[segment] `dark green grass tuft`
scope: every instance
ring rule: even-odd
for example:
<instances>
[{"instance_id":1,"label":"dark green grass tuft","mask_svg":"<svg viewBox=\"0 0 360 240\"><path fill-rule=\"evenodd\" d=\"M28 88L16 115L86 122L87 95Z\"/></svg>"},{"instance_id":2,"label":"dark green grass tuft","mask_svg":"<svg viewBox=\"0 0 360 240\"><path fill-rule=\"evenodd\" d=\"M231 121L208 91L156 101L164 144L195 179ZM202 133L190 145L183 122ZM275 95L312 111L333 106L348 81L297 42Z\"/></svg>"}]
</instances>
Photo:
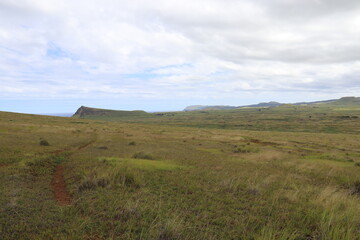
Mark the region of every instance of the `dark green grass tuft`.
<instances>
[{"instance_id":1,"label":"dark green grass tuft","mask_svg":"<svg viewBox=\"0 0 360 240\"><path fill-rule=\"evenodd\" d=\"M44 140L41 140L39 144L42 146L50 146L49 142L48 141L43 139Z\"/></svg>"},{"instance_id":2,"label":"dark green grass tuft","mask_svg":"<svg viewBox=\"0 0 360 240\"><path fill-rule=\"evenodd\" d=\"M133 157L133 158L138 159L144 159L151 160L155 160L155 156L154 158L151 154L143 152L138 152L134 154Z\"/></svg>"}]
</instances>

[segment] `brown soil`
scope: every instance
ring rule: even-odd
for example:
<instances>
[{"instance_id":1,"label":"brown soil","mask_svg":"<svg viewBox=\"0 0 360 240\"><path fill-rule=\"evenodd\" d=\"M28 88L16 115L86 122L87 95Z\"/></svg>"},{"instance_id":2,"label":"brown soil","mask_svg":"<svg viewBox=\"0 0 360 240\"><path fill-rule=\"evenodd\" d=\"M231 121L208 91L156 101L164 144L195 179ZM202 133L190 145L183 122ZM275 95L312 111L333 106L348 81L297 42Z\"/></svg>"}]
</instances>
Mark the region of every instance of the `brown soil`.
<instances>
[{"instance_id":1,"label":"brown soil","mask_svg":"<svg viewBox=\"0 0 360 240\"><path fill-rule=\"evenodd\" d=\"M0 168L3 168L9 166L8 164L0 164Z\"/></svg>"},{"instance_id":2,"label":"brown soil","mask_svg":"<svg viewBox=\"0 0 360 240\"><path fill-rule=\"evenodd\" d=\"M64 168L62 165L58 165L53 176L52 184L55 198L60 205L70 205L71 203L71 198L69 193L67 190L66 185L63 174L64 170Z\"/></svg>"},{"instance_id":3,"label":"brown soil","mask_svg":"<svg viewBox=\"0 0 360 240\"><path fill-rule=\"evenodd\" d=\"M54 173L52 183L53 190L56 201L61 205L70 205L71 203L71 197L67 189L66 184L63 173L64 173L64 168L62 165L58 165ZM91 144L95 142L95 140L93 140L79 147L78 146L78 150L85 148ZM65 149L61 149L53 152L51 153L57 155L67 150Z\"/></svg>"}]
</instances>

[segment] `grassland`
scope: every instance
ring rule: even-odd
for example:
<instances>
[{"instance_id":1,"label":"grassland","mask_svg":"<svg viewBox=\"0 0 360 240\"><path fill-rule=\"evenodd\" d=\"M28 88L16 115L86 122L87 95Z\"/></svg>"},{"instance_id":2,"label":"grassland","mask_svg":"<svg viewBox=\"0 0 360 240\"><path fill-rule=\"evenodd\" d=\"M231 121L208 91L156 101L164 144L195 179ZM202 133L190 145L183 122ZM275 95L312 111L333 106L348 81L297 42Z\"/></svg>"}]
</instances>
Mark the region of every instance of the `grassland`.
<instances>
[{"instance_id":1,"label":"grassland","mask_svg":"<svg viewBox=\"0 0 360 240\"><path fill-rule=\"evenodd\" d=\"M360 108L339 106L333 107L316 107L286 106L270 109L238 109L234 110L143 114L139 116L91 116L87 119L50 117L0 112L0 239L7 239L277 239L360 239L360 119ZM70 201L64 202L57 198L54 183L60 165L62 171ZM40 145L43 140L48 142L49 146Z\"/></svg>"},{"instance_id":2,"label":"grassland","mask_svg":"<svg viewBox=\"0 0 360 240\"><path fill-rule=\"evenodd\" d=\"M131 112L118 112L117 114L97 115L88 115L83 118L101 121L109 121L135 123L154 124L202 128L238 130L272 131L290 132L308 132L331 133L351 133L360 134L360 103L354 106L344 105L315 105L307 106L285 105L273 108L245 108L226 110L203 111L183 112L155 113L151 113L135 115Z\"/></svg>"}]
</instances>

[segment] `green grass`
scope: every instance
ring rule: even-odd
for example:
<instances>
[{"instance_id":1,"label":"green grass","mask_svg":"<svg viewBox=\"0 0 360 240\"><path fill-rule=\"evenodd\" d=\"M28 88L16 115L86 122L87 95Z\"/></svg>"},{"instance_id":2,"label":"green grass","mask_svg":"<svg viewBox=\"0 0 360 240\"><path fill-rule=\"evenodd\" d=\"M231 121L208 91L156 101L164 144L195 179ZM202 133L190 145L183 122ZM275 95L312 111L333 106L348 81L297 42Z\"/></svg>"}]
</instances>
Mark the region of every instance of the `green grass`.
<instances>
[{"instance_id":1,"label":"green grass","mask_svg":"<svg viewBox=\"0 0 360 240\"><path fill-rule=\"evenodd\" d=\"M303 106L284 105L272 108L246 108L226 110L205 111L176 112L160 114L152 113L132 114L125 114L121 111L113 114L105 115L84 116L84 118L95 119L100 119L108 121L153 124L183 126L197 128L240 130L270 131L293 132L316 132L339 133L360 133L360 121L355 117L360 117L359 106L357 102L355 105L347 104L343 106L338 104L326 104ZM356 118L342 118L345 116L350 116Z\"/></svg>"},{"instance_id":2,"label":"green grass","mask_svg":"<svg viewBox=\"0 0 360 240\"><path fill-rule=\"evenodd\" d=\"M338 118L343 115L358 116L358 111L333 111L327 107L307 108L285 106L281 108L258 111L253 109L182 113L167 115L150 114L140 118L132 116L114 118L110 121L51 117L0 112L0 239L332 239L360 239L360 197L357 190L360 179L360 168L354 164L360 161L360 139L358 121ZM66 187L72 198L72 204L68 206L59 205L54 198L52 184L55 167L63 165ZM38 143L45 138L51 146L42 146ZM325 131L330 127L335 130L331 133Z\"/></svg>"},{"instance_id":3,"label":"green grass","mask_svg":"<svg viewBox=\"0 0 360 240\"><path fill-rule=\"evenodd\" d=\"M326 164L340 166L349 167L353 167L354 165L354 163L346 161L340 161L334 160L323 158L318 158L315 157L307 159L309 161L320 164Z\"/></svg>"},{"instance_id":4,"label":"green grass","mask_svg":"<svg viewBox=\"0 0 360 240\"><path fill-rule=\"evenodd\" d=\"M98 159L102 161L107 161L112 164L116 165L132 167L137 168L143 170L178 170L185 169L188 167L178 165L171 163L163 161L153 160L140 159L132 158L126 158L106 157L102 157Z\"/></svg>"},{"instance_id":5,"label":"green grass","mask_svg":"<svg viewBox=\"0 0 360 240\"><path fill-rule=\"evenodd\" d=\"M220 154L223 152L219 149L213 148L197 148L197 150L206 152L216 154Z\"/></svg>"}]
</instances>

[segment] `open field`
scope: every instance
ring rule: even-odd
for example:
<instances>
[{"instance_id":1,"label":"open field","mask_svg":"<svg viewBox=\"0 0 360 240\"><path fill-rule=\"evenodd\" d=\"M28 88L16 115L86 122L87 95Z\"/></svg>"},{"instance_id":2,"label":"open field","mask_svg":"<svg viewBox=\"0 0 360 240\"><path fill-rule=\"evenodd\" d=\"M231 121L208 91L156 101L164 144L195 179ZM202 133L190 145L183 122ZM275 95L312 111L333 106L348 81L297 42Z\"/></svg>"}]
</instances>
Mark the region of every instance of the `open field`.
<instances>
[{"instance_id":1,"label":"open field","mask_svg":"<svg viewBox=\"0 0 360 240\"><path fill-rule=\"evenodd\" d=\"M338 106L334 108L319 107L283 106L271 109L253 109L143 114L139 116L94 116L89 119L51 117L0 112L0 239L273 239L360 239L360 108Z\"/></svg>"},{"instance_id":2,"label":"open field","mask_svg":"<svg viewBox=\"0 0 360 240\"><path fill-rule=\"evenodd\" d=\"M133 123L155 124L201 128L241 130L272 131L310 132L333 133L351 133L360 134L360 103L356 106L351 107L347 106L337 106L325 105L303 106L285 105L273 108L246 108L227 110L201 111L185 112L151 113L143 114L120 112L116 114L98 115L88 115L82 118L104 121L119 121Z\"/></svg>"}]
</instances>

